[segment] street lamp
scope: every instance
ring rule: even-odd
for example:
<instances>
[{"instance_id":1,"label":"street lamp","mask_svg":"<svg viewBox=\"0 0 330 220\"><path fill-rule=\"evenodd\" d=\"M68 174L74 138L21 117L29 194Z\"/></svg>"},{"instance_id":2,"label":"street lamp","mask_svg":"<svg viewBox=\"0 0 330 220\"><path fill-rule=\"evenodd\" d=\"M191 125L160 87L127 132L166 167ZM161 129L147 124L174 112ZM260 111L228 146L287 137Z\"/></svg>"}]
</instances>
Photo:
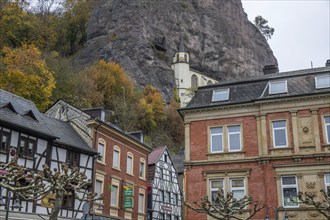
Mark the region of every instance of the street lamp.
<instances>
[{"instance_id":1,"label":"street lamp","mask_svg":"<svg viewBox=\"0 0 330 220\"><path fill-rule=\"evenodd\" d=\"M9 208L11 197L11 193L8 189L7 192L7 198L6 202L3 201L2 192L2 190L0 186L0 206L5 206L6 211L6 215L5 220L8 220L9 213L9 209L10 207ZM19 209L23 207L20 205L20 201L17 197L10 208L17 209Z\"/></svg>"},{"instance_id":2,"label":"street lamp","mask_svg":"<svg viewBox=\"0 0 330 220\"><path fill-rule=\"evenodd\" d=\"M266 207L266 215L265 220L269 220L270 219L268 214L268 210L271 208L272 209L274 209L275 213L275 220L278 220L278 211L277 207Z\"/></svg>"}]
</instances>

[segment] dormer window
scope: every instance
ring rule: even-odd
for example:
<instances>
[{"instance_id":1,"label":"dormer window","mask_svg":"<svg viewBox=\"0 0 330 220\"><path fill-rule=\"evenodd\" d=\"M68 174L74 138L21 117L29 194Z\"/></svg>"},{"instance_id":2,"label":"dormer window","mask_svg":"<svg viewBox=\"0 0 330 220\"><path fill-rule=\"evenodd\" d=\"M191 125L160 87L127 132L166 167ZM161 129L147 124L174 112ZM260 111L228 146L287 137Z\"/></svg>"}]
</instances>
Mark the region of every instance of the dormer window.
<instances>
[{"instance_id":1,"label":"dormer window","mask_svg":"<svg viewBox=\"0 0 330 220\"><path fill-rule=\"evenodd\" d=\"M319 76L315 77L316 89L329 88L330 86L330 74L328 75Z\"/></svg>"},{"instance_id":2,"label":"dormer window","mask_svg":"<svg viewBox=\"0 0 330 220\"><path fill-rule=\"evenodd\" d=\"M226 89L213 90L212 101L212 102L223 101L227 101L229 97L229 90L228 88Z\"/></svg>"},{"instance_id":3,"label":"dormer window","mask_svg":"<svg viewBox=\"0 0 330 220\"><path fill-rule=\"evenodd\" d=\"M278 81L274 82L269 82L269 94L274 94L287 93L287 81Z\"/></svg>"}]
</instances>

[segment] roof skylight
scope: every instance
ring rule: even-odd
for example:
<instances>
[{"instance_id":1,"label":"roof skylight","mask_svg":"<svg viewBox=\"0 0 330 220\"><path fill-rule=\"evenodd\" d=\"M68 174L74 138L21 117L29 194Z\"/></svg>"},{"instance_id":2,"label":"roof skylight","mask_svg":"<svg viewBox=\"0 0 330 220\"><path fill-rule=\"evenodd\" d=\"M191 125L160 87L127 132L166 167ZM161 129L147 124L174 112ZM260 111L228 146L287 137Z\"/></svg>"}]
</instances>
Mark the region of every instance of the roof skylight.
<instances>
[{"instance_id":1,"label":"roof skylight","mask_svg":"<svg viewBox=\"0 0 330 220\"><path fill-rule=\"evenodd\" d=\"M229 88L225 89L223 89L213 90L212 98L212 102L223 101L227 101L229 97Z\"/></svg>"},{"instance_id":2,"label":"roof skylight","mask_svg":"<svg viewBox=\"0 0 330 220\"><path fill-rule=\"evenodd\" d=\"M279 81L273 82L269 82L269 94L274 94L287 93L287 82L286 80L284 81Z\"/></svg>"},{"instance_id":3,"label":"roof skylight","mask_svg":"<svg viewBox=\"0 0 330 220\"><path fill-rule=\"evenodd\" d=\"M330 74L327 75L317 76L315 78L316 89L329 88L330 86Z\"/></svg>"}]
</instances>

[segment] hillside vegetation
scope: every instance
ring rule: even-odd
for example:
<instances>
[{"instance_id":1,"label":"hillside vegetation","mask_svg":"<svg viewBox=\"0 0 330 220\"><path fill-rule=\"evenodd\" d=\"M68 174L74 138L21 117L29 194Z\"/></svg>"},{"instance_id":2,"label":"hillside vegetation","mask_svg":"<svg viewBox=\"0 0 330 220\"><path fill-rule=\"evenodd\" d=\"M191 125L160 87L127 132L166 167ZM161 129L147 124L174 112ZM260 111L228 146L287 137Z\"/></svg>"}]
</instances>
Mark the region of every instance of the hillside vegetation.
<instances>
[{"instance_id":1,"label":"hillside vegetation","mask_svg":"<svg viewBox=\"0 0 330 220\"><path fill-rule=\"evenodd\" d=\"M33 101L42 112L57 100L61 99L79 108L86 108L103 106L107 109L111 110L115 113L108 120L118 123L124 131L144 130L146 143L154 147L166 144L173 152L183 147L183 127L181 119L176 110L179 106L175 100L168 100L165 104L162 94L156 88L149 84L142 87L134 85L134 79L130 78L127 73L120 64L99 59L88 66L74 65L71 61L72 57L84 44L86 40L86 25L92 9L92 1L82 0L64 0L60 5L54 0L38 0L37 4L31 5L29 0L3 0L0 4L0 88L24 97Z\"/></svg>"}]
</instances>

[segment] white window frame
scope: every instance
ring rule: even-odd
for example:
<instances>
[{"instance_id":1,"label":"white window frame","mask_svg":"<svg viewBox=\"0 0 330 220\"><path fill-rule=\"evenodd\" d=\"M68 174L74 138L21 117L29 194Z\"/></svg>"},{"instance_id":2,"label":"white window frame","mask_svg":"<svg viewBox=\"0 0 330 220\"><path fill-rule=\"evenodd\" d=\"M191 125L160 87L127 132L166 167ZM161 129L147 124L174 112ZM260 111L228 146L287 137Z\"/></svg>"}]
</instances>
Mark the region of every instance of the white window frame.
<instances>
[{"instance_id":1,"label":"white window frame","mask_svg":"<svg viewBox=\"0 0 330 220\"><path fill-rule=\"evenodd\" d=\"M324 115L324 130L325 140L327 144L330 144L330 115L326 115L325 117ZM326 118L329 118L329 123L326 122ZM328 129L329 127L329 131Z\"/></svg>"},{"instance_id":2,"label":"white window frame","mask_svg":"<svg viewBox=\"0 0 330 220\"><path fill-rule=\"evenodd\" d=\"M324 179L325 191L327 193L329 193L330 185L330 173L328 173L324 175Z\"/></svg>"},{"instance_id":3,"label":"white window frame","mask_svg":"<svg viewBox=\"0 0 330 220\"><path fill-rule=\"evenodd\" d=\"M236 198L234 192L236 190L241 190L239 191L243 190L244 192L244 197L246 194L246 185L245 178L231 178L229 179L230 183L230 190L229 188L230 192L234 193L232 194L234 195L232 196L238 200L242 198ZM243 180L243 187L233 187L232 184L233 180Z\"/></svg>"},{"instance_id":4,"label":"white window frame","mask_svg":"<svg viewBox=\"0 0 330 220\"><path fill-rule=\"evenodd\" d=\"M105 155L106 143L103 139L99 139L98 142L98 150L97 148L98 155L97 160L99 163L103 163L104 165L105 161ZM102 153L101 151L100 153L99 147L101 144L103 147ZM101 161L99 158L101 155Z\"/></svg>"},{"instance_id":5,"label":"white window frame","mask_svg":"<svg viewBox=\"0 0 330 220\"><path fill-rule=\"evenodd\" d=\"M227 101L228 101L229 97L229 88L225 88L227 89L221 89L213 90L212 95L212 102ZM219 96L221 97L218 97ZM225 97L222 97L223 96Z\"/></svg>"},{"instance_id":6,"label":"white window frame","mask_svg":"<svg viewBox=\"0 0 330 220\"><path fill-rule=\"evenodd\" d=\"M223 178L216 178L212 179L209 179L209 189L210 201L212 201L213 203L212 192L216 192L216 194L219 190L219 188L212 188L212 182L214 182L218 181L222 182L223 190L225 193L225 179Z\"/></svg>"},{"instance_id":7,"label":"white window frame","mask_svg":"<svg viewBox=\"0 0 330 220\"><path fill-rule=\"evenodd\" d=\"M166 203L170 203L171 201L171 193L168 191L164 191L164 202Z\"/></svg>"},{"instance_id":8,"label":"white window frame","mask_svg":"<svg viewBox=\"0 0 330 220\"><path fill-rule=\"evenodd\" d=\"M328 75L316 76L315 79L315 88L318 89L329 88L330 86L330 74L326 74ZM326 82L327 84L322 85L321 81L322 82ZM320 84L321 82L321 86Z\"/></svg>"},{"instance_id":9,"label":"white window frame","mask_svg":"<svg viewBox=\"0 0 330 220\"><path fill-rule=\"evenodd\" d=\"M133 175L134 172L133 171L134 157L132 153L130 152L127 153L126 161L127 159L126 166L126 173L130 175ZM129 163L129 158L131 158L131 163Z\"/></svg>"},{"instance_id":10,"label":"white window frame","mask_svg":"<svg viewBox=\"0 0 330 220\"><path fill-rule=\"evenodd\" d=\"M285 120L275 120L271 121L272 130L273 146L275 148L284 148L288 147L288 142L287 125L287 120L283 119ZM275 134L275 130L283 130L284 128L285 134L285 140L286 144L284 145L280 145L276 146L275 139L276 139ZM277 122L285 122L285 126L283 127L278 128L274 128L274 123Z\"/></svg>"},{"instance_id":11,"label":"white window frame","mask_svg":"<svg viewBox=\"0 0 330 220\"><path fill-rule=\"evenodd\" d=\"M281 80L283 81L277 81L269 82L269 94L278 94L287 93L287 81L285 80ZM274 91L274 89L276 85L284 86L280 88L283 88L278 91Z\"/></svg>"},{"instance_id":12,"label":"white window frame","mask_svg":"<svg viewBox=\"0 0 330 220\"><path fill-rule=\"evenodd\" d=\"M114 146L113 152L113 156L112 167L115 169L120 170L120 148L118 146ZM118 164L115 164L115 157L116 153L114 152L118 152Z\"/></svg>"},{"instance_id":13,"label":"white window frame","mask_svg":"<svg viewBox=\"0 0 330 220\"><path fill-rule=\"evenodd\" d=\"M146 162L144 158L140 158L139 174L139 176L140 179L145 179L146 175ZM141 166L143 163L143 167L142 169L144 170L141 170Z\"/></svg>"},{"instance_id":14,"label":"white window frame","mask_svg":"<svg viewBox=\"0 0 330 220\"><path fill-rule=\"evenodd\" d=\"M146 213L145 212L145 190L143 189L139 189L138 204L138 212L142 214ZM142 195L142 199L141 201L141 197Z\"/></svg>"},{"instance_id":15,"label":"white window frame","mask_svg":"<svg viewBox=\"0 0 330 220\"><path fill-rule=\"evenodd\" d=\"M284 189L289 188L295 188L298 195L298 183L297 176L292 175L290 176L282 176L281 179L281 189L282 199L282 203L283 207L288 208L294 208L299 207L299 204L298 201L296 206L286 206L285 203L284 193ZM288 177L294 177L295 179L295 184L284 185L283 182L283 178L287 178Z\"/></svg>"},{"instance_id":16,"label":"white window frame","mask_svg":"<svg viewBox=\"0 0 330 220\"><path fill-rule=\"evenodd\" d=\"M228 148L229 152L241 151L242 149L242 145L241 141L242 143L241 136L241 126L239 125L231 125L227 126L227 128ZM231 149L230 139L230 135L237 135L235 134L239 134L239 149ZM239 131L237 132L230 132L229 129L231 127L239 127Z\"/></svg>"},{"instance_id":17,"label":"white window frame","mask_svg":"<svg viewBox=\"0 0 330 220\"><path fill-rule=\"evenodd\" d=\"M213 153L217 153L224 152L224 126L221 126L217 127L211 127L210 130L210 152ZM219 136L221 137L221 141L222 145L220 150L213 150L213 137L215 136ZM222 132L220 133L216 133L212 134L212 129L218 129L221 128L222 130Z\"/></svg>"},{"instance_id":18,"label":"white window frame","mask_svg":"<svg viewBox=\"0 0 330 220\"><path fill-rule=\"evenodd\" d=\"M111 198L110 199L110 206L113 207L119 207L119 191L120 187L119 180L115 179L112 179L111 186L110 194ZM116 203L113 203L114 199L113 201L114 198L112 197L114 196L113 193L113 187L116 187L117 190L116 191L115 199Z\"/></svg>"}]
</instances>

